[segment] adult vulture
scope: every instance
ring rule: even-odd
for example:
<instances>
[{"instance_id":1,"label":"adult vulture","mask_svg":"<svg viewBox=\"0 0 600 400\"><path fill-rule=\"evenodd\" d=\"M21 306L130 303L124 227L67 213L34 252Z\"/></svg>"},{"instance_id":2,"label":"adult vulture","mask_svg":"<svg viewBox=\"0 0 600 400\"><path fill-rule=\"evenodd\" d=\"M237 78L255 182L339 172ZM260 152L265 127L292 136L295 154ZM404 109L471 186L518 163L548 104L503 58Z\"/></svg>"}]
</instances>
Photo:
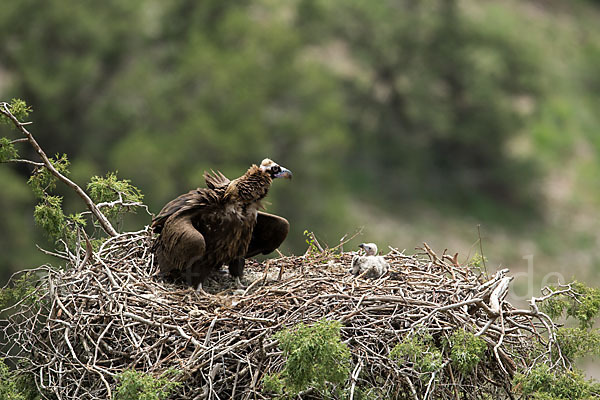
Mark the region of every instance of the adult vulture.
<instances>
[{"instance_id":1,"label":"adult vulture","mask_svg":"<svg viewBox=\"0 0 600 400\"><path fill-rule=\"evenodd\" d=\"M279 247L289 232L289 222L284 218L261 211L261 200L265 197L274 178L292 178L292 172L269 159L264 159L259 166L253 165L240 177L231 181L219 172L204 173L207 188L198 188L180 196L166 204L158 215L153 218L152 225L154 232L159 234L154 243L153 248L161 273L169 279L180 281L196 287L198 291L202 291L202 284L211 272L217 270L223 265L228 265L230 274L235 280L237 286L241 287L240 279L243 274L245 258L260 254L267 254Z\"/></svg>"}]
</instances>

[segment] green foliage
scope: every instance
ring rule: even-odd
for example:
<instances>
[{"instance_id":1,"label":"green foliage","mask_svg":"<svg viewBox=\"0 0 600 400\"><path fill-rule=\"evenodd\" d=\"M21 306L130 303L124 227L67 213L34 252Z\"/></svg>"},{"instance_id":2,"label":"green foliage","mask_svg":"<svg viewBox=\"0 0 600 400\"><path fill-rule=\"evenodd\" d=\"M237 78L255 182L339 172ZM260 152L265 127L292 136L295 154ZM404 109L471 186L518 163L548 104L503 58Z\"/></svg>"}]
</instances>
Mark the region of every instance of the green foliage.
<instances>
[{"instance_id":1,"label":"green foliage","mask_svg":"<svg viewBox=\"0 0 600 400\"><path fill-rule=\"evenodd\" d=\"M77 232L78 227L82 228L87 224L81 213L65 215L62 206L62 197L57 196L45 195L43 199L35 206L34 213L34 219L37 225L39 225L50 238L56 241L63 238L70 245L75 243Z\"/></svg>"},{"instance_id":2,"label":"green foliage","mask_svg":"<svg viewBox=\"0 0 600 400\"><path fill-rule=\"evenodd\" d=\"M15 371L11 371L8 366L4 362L4 360L0 359L0 400L37 400L41 398L30 376L28 374L27 376L16 374Z\"/></svg>"},{"instance_id":3,"label":"green foliage","mask_svg":"<svg viewBox=\"0 0 600 400\"><path fill-rule=\"evenodd\" d=\"M569 298L563 295L557 295L549 298L542 304L541 309L551 317L549 318L556 319L562 317L565 309L569 307L570 303ZM549 288L552 290L555 290L554 286Z\"/></svg>"},{"instance_id":4,"label":"green foliage","mask_svg":"<svg viewBox=\"0 0 600 400\"><path fill-rule=\"evenodd\" d=\"M303 234L306 238L305 241L307 244L310 252L317 252L319 251L315 241L314 233L307 230L304 230Z\"/></svg>"},{"instance_id":5,"label":"green foliage","mask_svg":"<svg viewBox=\"0 0 600 400\"><path fill-rule=\"evenodd\" d=\"M592 381L586 380L581 371L552 371L546 364L541 364L530 371L529 375L517 374L513 381L517 391L536 400L551 400L566 399L573 400L597 398L600 394L600 388Z\"/></svg>"},{"instance_id":6,"label":"green foliage","mask_svg":"<svg viewBox=\"0 0 600 400\"><path fill-rule=\"evenodd\" d=\"M8 138L1 137L0 140L0 163L5 162L9 160L18 158L18 153L16 147L11 142Z\"/></svg>"},{"instance_id":7,"label":"green foliage","mask_svg":"<svg viewBox=\"0 0 600 400\"><path fill-rule=\"evenodd\" d=\"M588 287L579 282L575 281L571 284L573 289L578 295L576 299L562 295L554 296L546 300L542 305L542 309L553 319L558 318L566 311L567 317L572 317L578 320L581 328L591 328L594 323L594 318L598 316L600 312L600 288L594 288ZM551 287L550 289L554 291L558 289Z\"/></svg>"},{"instance_id":8,"label":"green foliage","mask_svg":"<svg viewBox=\"0 0 600 400\"><path fill-rule=\"evenodd\" d=\"M472 258L469 261L467 265L470 268L479 271L479 273L486 273L486 262L489 260L483 256L476 252Z\"/></svg>"},{"instance_id":9,"label":"green foliage","mask_svg":"<svg viewBox=\"0 0 600 400\"><path fill-rule=\"evenodd\" d=\"M106 177L93 176L87 187L91 199L96 203L108 203L118 201L121 203L112 207L108 206L102 207L101 211L108 217L114 217L136 206L124 206L124 204L142 203L143 196L138 188L132 185L130 180L117 180L117 173L107 173Z\"/></svg>"},{"instance_id":10,"label":"green foliage","mask_svg":"<svg viewBox=\"0 0 600 400\"><path fill-rule=\"evenodd\" d=\"M55 189L56 187L57 178L45 167L40 167L34 171L34 173L29 177L28 183L36 196L41 199L49 192ZM57 171L66 176L69 174L69 167L70 163L65 153L61 157L57 154L54 159L50 159L51 163Z\"/></svg>"},{"instance_id":11,"label":"green foliage","mask_svg":"<svg viewBox=\"0 0 600 400\"><path fill-rule=\"evenodd\" d=\"M314 260L322 256L328 256L320 250L317 244L316 236L312 231L304 230L303 234L305 238L305 241L308 246L306 252L306 256Z\"/></svg>"},{"instance_id":12,"label":"green foliage","mask_svg":"<svg viewBox=\"0 0 600 400\"><path fill-rule=\"evenodd\" d=\"M0 309L4 309L24 299L34 291L37 278L33 273L28 272L14 280L11 287L7 287L0 289Z\"/></svg>"},{"instance_id":13,"label":"green foliage","mask_svg":"<svg viewBox=\"0 0 600 400\"><path fill-rule=\"evenodd\" d=\"M47 233L49 237L57 240L61 238L67 227L66 217L62 209L62 197L48 195L35 207L34 214L34 221Z\"/></svg>"},{"instance_id":14,"label":"green foliage","mask_svg":"<svg viewBox=\"0 0 600 400\"><path fill-rule=\"evenodd\" d=\"M557 336L557 341L562 355L571 361L573 361L579 357L592 356L600 356L600 331L582 328L567 328L563 327L558 329L556 336Z\"/></svg>"},{"instance_id":15,"label":"green foliage","mask_svg":"<svg viewBox=\"0 0 600 400\"><path fill-rule=\"evenodd\" d=\"M414 335L405 337L403 341L397 344L390 353L390 357L398 363L398 365L411 364L419 371L424 374L421 379L429 379L425 374L433 373L439 370L443 363L443 359L442 352L436 347L432 335L427 332L418 331Z\"/></svg>"},{"instance_id":16,"label":"green foliage","mask_svg":"<svg viewBox=\"0 0 600 400\"><path fill-rule=\"evenodd\" d=\"M263 380L263 390L286 397L293 397L302 391L313 388L325 395L340 391L341 386L348 378L350 370L350 352L346 344L341 342L340 331L341 323L334 321L328 321L323 319L312 325L299 324L293 328L280 331L275 336L286 360L284 369L279 373L266 375Z\"/></svg>"},{"instance_id":17,"label":"green foliage","mask_svg":"<svg viewBox=\"0 0 600 400\"><path fill-rule=\"evenodd\" d=\"M449 339L450 351L450 359L452 360L452 364L458 368L458 370L464 374L468 374L472 372L477 365L483 358L487 346L484 340L465 330L456 330Z\"/></svg>"},{"instance_id":18,"label":"green foliage","mask_svg":"<svg viewBox=\"0 0 600 400\"><path fill-rule=\"evenodd\" d=\"M27 117L31 111L31 108L22 100L13 98L10 103L9 102L10 106L9 110L19 121L24 122ZM0 113L0 123L3 123L7 125L14 126L12 121L7 117Z\"/></svg>"},{"instance_id":19,"label":"green foliage","mask_svg":"<svg viewBox=\"0 0 600 400\"><path fill-rule=\"evenodd\" d=\"M263 391L268 393L283 394L285 387L285 382L279 374L266 374L263 379Z\"/></svg>"},{"instance_id":20,"label":"green foliage","mask_svg":"<svg viewBox=\"0 0 600 400\"><path fill-rule=\"evenodd\" d=\"M4 362L4 361L0 359L0 399L13 400L24 400L25 398L19 391L18 389L12 373Z\"/></svg>"},{"instance_id":21,"label":"green foliage","mask_svg":"<svg viewBox=\"0 0 600 400\"><path fill-rule=\"evenodd\" d=\"M598 316L600 312L600 288L595 288L587 287L583 284L578 282L573 282L573 288L579 295L577 297L577 301L572 301L570 305L567 308L567 314L579 320L582 327L592 327L594 323L594 318Z\"/></svg>"},{"instance_id":22,"label":"green foliage","mask_svg":"<svg viewBox=\"0 0 600 400\"><path fill-rule=\"evenodd\" d=\"M343 88L349 112L345 117L355 136L348 160L353 168L362 167L361 174L396 205L397 199L408 193L430 199L440 195L446 205L451 202L473 214L482 208L486 215L493 214L495 196L502 194L505 200L530 209L535 186L527 184L535 177L537 168L532 159L515 157L505 146L526 122L514 105L514 96L525 95L535 99L541 93L540 68L534 57L535 47L522 37L505 33L500 27L473 17L458 1L425 0L415 3L408 1L389 1L367 2L359 0L343 1L313 0L309 11L306 6L300 20L306 27L306 34L317 46L337 41L346 44L345 61L356 68L356 72L343 74L347 84ZM404 177L392 182L389 175ZM375 164L372 160L387 160Z\"/></svg>"},{"instance_id":23,"label":"green foliage","mask_svg":"<svg viewBox=\"0 0 600 400\"><path fill-rule=\"evenodd\" d=\"M114 400L160 400L165 399L181 384L172 380L176 374L174 371L170 370L158 378L151 375L133 370L126 370L118 375L119 384L116 389L114 396Z\"/></svg>"},{"instance_id":24,"label":"green foliage","mask_svg":"<svg viewBox=\"0 0 600 400\"><path fill-rule=\"evenodd\" d=\"M19 121L24 122L27 118L32 110L30 106L27 105L25 101L21 100L22 99L13 98L10 104L11 108L10 109L11 112Z\"/></svg>"}]
</instances>

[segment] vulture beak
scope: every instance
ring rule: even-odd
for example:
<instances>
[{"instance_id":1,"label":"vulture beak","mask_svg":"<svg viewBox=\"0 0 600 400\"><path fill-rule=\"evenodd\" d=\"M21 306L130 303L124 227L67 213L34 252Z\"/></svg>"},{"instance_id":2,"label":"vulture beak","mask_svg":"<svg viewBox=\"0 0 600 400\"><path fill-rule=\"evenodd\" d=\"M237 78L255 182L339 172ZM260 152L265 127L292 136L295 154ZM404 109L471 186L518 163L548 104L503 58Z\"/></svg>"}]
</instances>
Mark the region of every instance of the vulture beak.
<instances>
[{"instance_id":1,"label":"vulture beak","mask_svg":"<svg viewBox=\"0 0 600 400\"><path fill-rule=\"evenodd\" d=\"M277 178L281 178L292 179L292 172L289 170L285 168L280 166L281 170L281 171L275 174L274 177Z\"/></svg>"},{"instance_id":2,"label":"vulture beak","mask_svg":"<svg viewBox=\"0 0 600 400\"><path fill-rule=\"evenodd\" d=\"M365 243L362 243L358 245L358 247L364 250Z\"/></svg>"}]
</instances>

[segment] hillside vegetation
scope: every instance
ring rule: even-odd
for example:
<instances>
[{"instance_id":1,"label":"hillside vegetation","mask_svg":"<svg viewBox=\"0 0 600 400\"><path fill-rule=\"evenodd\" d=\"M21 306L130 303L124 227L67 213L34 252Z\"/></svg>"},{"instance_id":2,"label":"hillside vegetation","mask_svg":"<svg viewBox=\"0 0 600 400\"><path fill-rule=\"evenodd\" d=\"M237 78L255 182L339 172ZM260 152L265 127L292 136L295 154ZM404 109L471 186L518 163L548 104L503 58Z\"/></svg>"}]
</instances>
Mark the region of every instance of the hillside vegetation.
<instances>
[{"instance_id":1,"label":"hillside vegetation","mask_svg":"<svg viewBox=\"0 0 600 400\"><path fill-rule=\"evenodd\" d=\"M411 249L426 240L436 247L453 247L463 255L474 254L480 223L486 257L494 267L501 262L526 270L525 256L533 255L536 279L551 271L597 281L599 258L600 156L600 32L598 2L428 0L424 1L297 0L283 4L271 0L231 2L216 0L167 3L154 0L106 1L97 4L26 0L3 4L0 16L0 99L23 98L36 111L33 118L36 135L49 154L69 153L72 179L84 186L91 176L117 170L142 190L151 211L156 213L169 199L201 184L204 169L219 169L232 179L267 155L295 172L293 183L272 188L269 210L288 217L293 228L283 250L286 254L302 252L305 229L313 230L322 241L332 244L364 225L363 234L347 247L366 240ZM0 270L5 281L11 271L40 264L48 258L35 250L34 243L46 243L33 225L33 197L25 183L30 167L23 164L16 168L1 168ZM151 218L144 212L123 221L126 227L140 230ZM59 187L67 212L76 211L74 197ZM11 136L2 126L0 136Z\"/></svg>"}]
</instances>

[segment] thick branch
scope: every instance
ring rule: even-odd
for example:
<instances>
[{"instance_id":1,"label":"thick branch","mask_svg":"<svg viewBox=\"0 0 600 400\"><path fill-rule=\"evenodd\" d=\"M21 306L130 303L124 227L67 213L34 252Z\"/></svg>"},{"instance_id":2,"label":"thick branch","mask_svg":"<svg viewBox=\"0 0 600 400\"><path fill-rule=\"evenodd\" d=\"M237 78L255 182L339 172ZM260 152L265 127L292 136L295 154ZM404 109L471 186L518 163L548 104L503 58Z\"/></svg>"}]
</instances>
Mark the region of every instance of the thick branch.
<instances>
[{"instance_id":1,"label":"thick branch","mask_svg":"<svg viewBox=\"0 0 600 400\"><path fill-rule=\"evenodd\" d=\"M26 123L22 123L13 115L9 109L10 105L3 101L0 105L0 112L11 120L17 129L26 136L27 139L30 144L36 151L40 157L45 167L58 179L65 184L73 189L82 199L88 208L98 220L104 231L111 236L117 236L118 232L114 228L105 216L81 187L62 174L54 167L45 153L34 138L32 134L25 128Z\"/></svg>"}]
</instances>

